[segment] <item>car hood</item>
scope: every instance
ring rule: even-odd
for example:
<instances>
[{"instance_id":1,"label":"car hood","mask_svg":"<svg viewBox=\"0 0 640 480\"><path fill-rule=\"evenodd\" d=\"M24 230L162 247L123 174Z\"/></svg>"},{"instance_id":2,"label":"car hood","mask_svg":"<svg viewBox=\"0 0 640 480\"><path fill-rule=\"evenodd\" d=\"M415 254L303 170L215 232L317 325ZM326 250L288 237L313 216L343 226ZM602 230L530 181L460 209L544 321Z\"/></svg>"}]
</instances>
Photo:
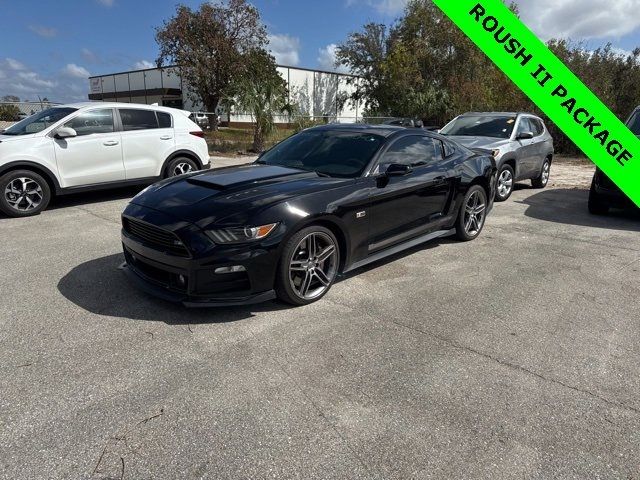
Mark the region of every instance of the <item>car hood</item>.
<instances>
[{"instance_id":1,"label":"car hood","mask_svg":"<svg viewBox=\"0 0 640 480\"><path fill-rule=\"evenodd\" d=\"M503 139L491 137L467 136L447 136L445 137L470 149L480 149L493 150L510 143L510 139Z\"/></svg>"},{"instance_id":2,"label":"car hood","mask_svg":"<svg viewBox=\"0 0 640 480\"><path fill-rule=\"evenodd\" d=\"M163 212L179 220L185 220L204 228L217 224L240 224L250 220L251 216L266 207L314 191L331 188L351 180L320 177L317 173L277 166L251 164L242 166L222 168L168 179L152 185L132 199L132 203Z\"/></svg>"},{"instance_id":3,"label":"car hood","mask_svg":"<svg viewBox=\"0 0 640 480\"><path fill-rule=\"evenodd\" d=\"M34 138L37 134L17 135L6 135L0 134L0 141L1 143L5 143L25 140Z\"/></svg>"}]
</instances>

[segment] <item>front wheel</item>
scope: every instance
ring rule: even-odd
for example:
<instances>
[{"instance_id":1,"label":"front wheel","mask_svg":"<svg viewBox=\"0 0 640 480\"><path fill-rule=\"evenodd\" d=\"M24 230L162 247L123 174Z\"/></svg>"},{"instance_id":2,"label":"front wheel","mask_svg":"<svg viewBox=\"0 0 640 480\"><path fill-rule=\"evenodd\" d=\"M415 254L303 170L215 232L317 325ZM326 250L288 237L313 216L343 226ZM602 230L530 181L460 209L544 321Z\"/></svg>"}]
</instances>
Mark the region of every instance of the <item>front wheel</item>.
<instances>
[{"instance_id":1,"label":"front wheel","mask_svg":"<svg viewBox=\"0 0 640 480\"><path fill-rule=\"evenodd\" d=\"M506 164L501 167L498 176L495 200L499 202L506 201L511 195L513 191L515 180L515 173L513 169L510 165Z\"/></svg>"},{"instance_id":2,"label":"front wheel","mask_svg":"<svg viewBox=\"0 0 640 480\"><path fill-rule=\"evenodd\" d=\"M544 162L539 176L533 179L532 180L532 186L539 189L547 186L550 177L550 173L551 163L549 159L550 158L546 158Z\"/></svg>"},{"instance_id":3,"label":"front wheel","mask_svg":"<svg viewBox=\"0 0 640 480\"><path fill-rule=\"evenodd\" d=\"M609 206L605 203L601 199L596 190L595 181L595 177L591 185L589 197L588 202L588 208L589 212L593 215L606 215L609 211Z\"/></svg>"},{"instance_id":4,"label":"front wheel","mask_svg":"<svg viewBox=\"0 0 640 480\"><path fill-rule=\"evenodd\" d=\"M279 299L287 303L298 306L309 304L318 300L326 294L334 283L338 273L340 258L340 253L338 243L333 233L329 230L320 226L313 226L302 229L290 238L283 249L279 264L276 280L276 292Z\"/></svg>"},{"instance_id":5,"label":"front wheel","mask_svg":"<svg viewBox=\"0 0 640 480\"><path fill-rule=\"evenodd\" d=\"M483 187L475 185L470 188L465 196L459 212L456 224L456 234L459 240L466 241L473 240L479 236L484 226L487 212L487 196Z\"/></svg>"},{"instance_id":6,"label":"front wheel","mask_svg":"<svg viewBox=\"0 0 640 480\"><path fill-rule=\"evenodd\" d=\"M26 170L16 170L3 175L0 179L0 210L10 217L25 217L39 214L42 211L48 206L51 198L51 191L49 186L45 179L40 175L32 171Z\"/></svg>"}]
</instances>

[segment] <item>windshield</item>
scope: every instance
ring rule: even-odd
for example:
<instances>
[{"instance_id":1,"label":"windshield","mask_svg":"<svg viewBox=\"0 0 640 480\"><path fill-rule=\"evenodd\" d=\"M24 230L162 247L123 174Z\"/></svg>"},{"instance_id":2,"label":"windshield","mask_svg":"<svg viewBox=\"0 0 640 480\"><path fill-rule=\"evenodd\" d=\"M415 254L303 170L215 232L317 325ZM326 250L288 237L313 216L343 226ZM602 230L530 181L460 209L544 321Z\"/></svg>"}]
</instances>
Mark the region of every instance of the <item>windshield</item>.
<instances>
[{"instance_id":1,"label":"windshield","mask_svg":"<svg viewBox=\"0 0 640 480\"><path fill-rule=\"evenodd\" d=\"M257 162L262 164L275 165L312 171L333 177L352 178L360 176L378 149L384 142L384 137L376 135L357 132L341 131L306 131L295 135L277 145L263 155Z\"/></svg>"},{"instance_id":2,"label":"windshield","mask_svg":"<svg viewBox=\"0 0 640 480\"><path fill-rule=\"evenodd\" d=\"M627 123L628 128L632 131L635 135L640 136L640 108L633 113L631 117Z\"/></svg>"},{"instance_id":3,"label":"windshield","mask_svg":"<svg viewBox=\"0 0 640 480\"><path fill-rule=\"evenodd\" d=\"M37 133L56 123L77 110L73 108L65 108L59 107L57 108L51 108L30 116L23 120L15 124L1 133L4 135L24 135Z\"/></svg>"},{"instance_id":4,"label":"windshield","mask_svg":"<svg viewBox=\"0 0 640 480\"><path fill-rule=\"evenodd\" d=\"M507 139L511 137L516 120L516 116L463 116L459 117L443 128L440 133L443 135L456 136L477 136L499 138Z\"/></svg>"}]
</instances>

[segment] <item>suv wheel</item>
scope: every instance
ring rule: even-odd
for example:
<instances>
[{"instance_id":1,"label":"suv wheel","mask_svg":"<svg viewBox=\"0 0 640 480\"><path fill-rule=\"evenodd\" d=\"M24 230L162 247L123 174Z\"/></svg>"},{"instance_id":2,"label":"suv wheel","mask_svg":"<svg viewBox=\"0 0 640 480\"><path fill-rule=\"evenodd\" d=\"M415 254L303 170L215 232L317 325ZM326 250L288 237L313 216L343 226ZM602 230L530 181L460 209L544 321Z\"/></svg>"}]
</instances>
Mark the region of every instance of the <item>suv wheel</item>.
<instances>
[{"instance_id":1,"label":"suv wheel","mask_svg":"<svg viewBox=\"0 0 640 480\"><path fill-rule=\"evenodd\" d=\"M532 186L535 188L545 188L547 185L550 177L550 173L551 163L549 158L546 158L544 162L539 176L533 179L532 180Z\"/></svg>"},{"instance_id":2,"label":"suv wheel","mask_svg":"<svg viewBox=\"0 0 640 480\"><path fill-rule=\"evenodd\" d=\"M456 225L456 233L458 240L467 241L473 240L479 236L484 226L487 212L487 195L484 188L478 185L474 185L468 191L460 208Z\"/></svg>"},{"instance_id":3,"label":"suv wheel","mask_svg":"<svg viewBox=\"0 0 640 480\"><path fill-rule=\"evenodd\" d=\"M0 177L0 210L10 217L25 217L39 214L42 211L48 206L51 198L51 193L50 188L46 180L40 175L32 171L26 170L16 170L8 173Z\"/></svg>"},{"instance_id":4,"label":"suv wheel","mask_svg":"<svg viewBox=\"0 0 640 480\"><path fill-rule=\"evenodd\" d=\"M609 206L602 201L596 190L595 183L595 177L592 181L588 202L588 209L591 214L596 215L606 215L609 211Z\"/></svg>"},{"instance_id":5,"label":"suv wheel","mask_svg":"<svg viewBox=\"0 0 640 480\"><path fill-rule=\"evenodd\" d=\"M514 184L515 180L515 176L513 168L510 165L506 164L501 167L498 176L495 200L500 202L505 201L510 197L513 191Z\"/></svg>"},{"instance_id":6,"label":"suv wheel","mask_svg":"<svg viewBox=\"0 0 640 480\"><path fill-rule=\"evenodd\" d=\"M199 170L199 168L195 161L189 158L185 157L177 157L171 161L167 167L166 173L166 177L172 177L192 172Z\"/></svg>"},{"instance_id":7,"label":"suv wheel","mask_svg":"<svg viewBox=\"0 0 640 480\"><path fill-rule=\"evenodd\" d=\"M313 226L303 229L291 237L284 247L281 255L276 281L276 292L279 299L287 303L298 306L312 303L323 297L329 290L337 277L340 259L340 253L337 240L331 231L321 226Z\"/></svg>"}]
</instances>

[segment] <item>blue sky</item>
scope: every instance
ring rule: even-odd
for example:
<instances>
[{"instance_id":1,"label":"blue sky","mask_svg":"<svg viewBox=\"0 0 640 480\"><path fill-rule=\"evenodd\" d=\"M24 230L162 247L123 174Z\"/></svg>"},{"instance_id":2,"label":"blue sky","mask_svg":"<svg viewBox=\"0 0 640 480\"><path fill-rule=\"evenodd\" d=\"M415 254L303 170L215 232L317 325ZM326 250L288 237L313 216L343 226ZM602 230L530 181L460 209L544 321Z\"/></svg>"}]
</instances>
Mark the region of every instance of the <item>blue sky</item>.
<instances>
[{"instance_id":1,"label":"blue sky","mask_svg":"<svg viewBox=\"0 0 640 480\"><path fill-rule=\"evenodd\" d=\"M31 0L0 0L0 27L3 39L0 48L0 96L11 94L34 101L40 95L58 101L86 100L89 75L109 73L143 67L156 59L157 51L153 30L173 14L177 0L63 0L53 1ZM331 69L333 48L350 33L369 21L389 23L400 14L407 0L254 0L270 33L272 51L280 63L305 67ZM524 21L542 38L567 37L586 41L591 49L608 41L621 50L630 50L640 45L640 0L521 0L519 4ZM185 4L195 7L202 2L186 0Z\"/></svg>"}]
</instances>

